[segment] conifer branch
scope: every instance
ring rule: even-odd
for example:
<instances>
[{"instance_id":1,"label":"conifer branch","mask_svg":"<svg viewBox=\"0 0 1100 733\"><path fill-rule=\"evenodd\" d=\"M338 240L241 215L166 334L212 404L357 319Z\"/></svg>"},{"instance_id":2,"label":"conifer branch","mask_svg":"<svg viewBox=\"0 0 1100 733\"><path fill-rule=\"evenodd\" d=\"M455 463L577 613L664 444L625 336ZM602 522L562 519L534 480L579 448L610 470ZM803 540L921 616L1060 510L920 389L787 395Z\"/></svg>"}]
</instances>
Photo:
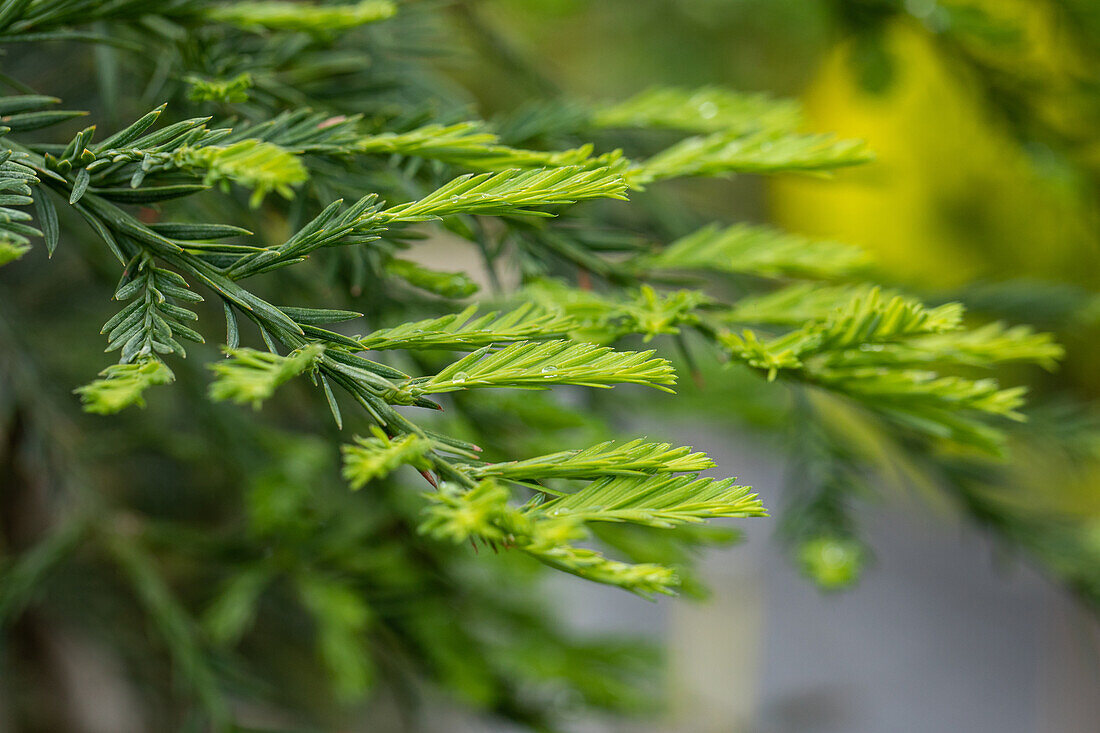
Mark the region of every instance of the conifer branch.
<instances>
[{"instance_id":1,"label":"conifer branch","mask_svg":"<svg viewBox=\"0 0 1100 733\"><path fill-rule=\"evenodd\" d=\"M381 350L396 349L434 349L471 350L494 344L562 338L577 324L569 316L546 312L531 304L524 304L507 313L490 312L477 317L478 306L473 305L458 313L438 318L406 323L392 328L378 330L358 340L363 349Z\"/></svg>"},{"instance_id":2,"label":"conifer branch","mask_svg":"<svg viewBox=\"0 0 1100 733\"><path fill-rule=\"evenodd\" d=\"M203 336L184 323L196 321L198 317L194 312L174 304L169 299L192 303L202 302L202 297L190 290L185 280L175 272L155 265L152 257L143 252L132 258L115 293L115 300L132 300L129 304L104 324L101 332L108 335L107 351L121 350L120 362L127 363L140 356L176 353L185 358L186 353L178 338L204 344Z\"/></svg>"},{"instance_id":3,"label":"conifer branch","mask_svg":"<svg viewBox=\"0 0 1100 733\"><path fill-rule=\"evenodd\" d=\"M747 296L738 300L720 316L725 323L797 327L808 323L825 321L835 312L857 299L865 299L874 287L866 284L823 285L818 282L804 282L785 286L770 292ZM881 297L889 299L899 294L895 291L879 289Z\"/></svg>"},{"instance_id":4,"label":"conifer branch","mask_svg":"<svg viewBox=\"0 0 1100 733\"><path fill-rule=\"evenodd\" d=\"M560 544L531 543L521 547L526 553L548 566L590 581L618 587L649 599L657 595L675 595L681 583L681 579L672 568L655 563L642 563L632 564L610 559L601 553L592 549Z\"/></svg>"},{"instance_id":5,"label":"conifer branch","mask_svg":"<svg viewBox=\"0 0 1100 733\"><path fill-rule=\"evenodd\" d=\"M257 139L242 139L225 143L232 131L226 128L207 129L208 118L189 119L147 134L165 108L163 104L125 129L96 145L91 142L96 128L87 128L76 136L56 157L47 151L45 164L62 174L86 169L91 191L110 199L126 203L159 200L200 190L177 185L161 187L142 186L146 179L173 173L195 173L201 177L203 185L233 182L253 190L252 204L257 206L267 193L275 190L287 199L293 196L292 188L307 180L308 172L296 156L275 144Z\"/></svg>"},{"instance_id":6,"label":"conifer branch","mask_svg":"<svg viewBox=\"0 0 1100 733\"><path fill-rule=\"evenodd\" d=\"M917 412L924 410L971 410L1018 420L1024 419L1018 410L1023 404L1024 387L1001 389L995 379L974 380L957 377L940 377L931 372L908 370L886 372L878 369L851 369L847 370L823 370L815 373L816 380L823 385L865 401L881 409L901 410L908 407Z\"/></svg>"},{"instance_id":7,"label":"conifer branch","mask_svg":"<svg viewBox=\"0 0 1100 733\"><path fill-rule=\"evenodd\" d=\"M824 278L850 275L868 263L868 256L859 248L835 242L814 240L763 226L738 224L725 228L711 225L673 242L656 254L641 258L635 265L646 269L705 270L774 277L790 276Z\"/></svg>"},{"instance_id":8,"label":"conifer branch","mask_svg":"<svg viewBox=\"0 0 1100 733\"><path fill-rule=\"evenodd\" d=\"M574 547L571 543L586 536L579 523L567 519L533 518L507 505L508 491L492 480L485 480L466 492L444 483L439 492L428 497L431 501L419 530L423 533L460 544L476 537L491 543L519 549L547 565L592 581L617 586L644 596L673 593L680 580L670 568L651 563L634 565L611 560L591 549Z\"/></svg>"},{"instance_id":9,"label":"conifer branch","mask_svg":"<svg viewBox=\"0 0 1100 733\"><path fill-rule=\"evenodd\" d=\"M703 137L688 138L644 161L627 173L627 179L632 187L643 187L653 182L674 178L692 176L714 177L740 173L763 174L828 171L869 162L873 157L863 142L851 140L838 140L828 135L781 135L761 134L744 137L720 132Z\"/></svg>"},{"instance_id":10,"label":"conifer branch","mask_svg":"<svg viewBox=\"0 0 1100 733\"><path fill-rule=\"evenodd\" d=\"M381 205L375 194L369 194L342 211L343 200L333 201L318 215L281 244L244 254L225 271L229 278L239 280L300 262L311 253L318 249L339 244L362 244L377 238L384 216L380 213Z\"/></svg>"},{"instance_id":11,"label":"conifer branch","mask_svg":"<svg viewBox=\"0 0 1100 733\"><path fill-rule=\"evenodd\" d=\"M286 357L247 348L225 348L226 360L211 364L210 368L217 376L210 386L210 398L216 401L230 400L238 404L250 404L258 410L263 400L271 397L277 387L314 367L323 352L323 348L318 345L312 344L296 350Z\"/></svg>"},{"instance_id":12,"label":"conifer branch","mask_svg":"<svg viewBox=\"0 0 1100 733\"><path fill-rule=\"evenodd\" d=\"M320 155L345 156L354 152L354 145L360 136L361 115L335 115L306 108L284 111L257 122L237 124L222 141L228 143L252 139L270 143L297 154L307 153Z\"/></svg>"},{"instance_id":13,"label":"conifer branch","mask_svg":"<svg viewBox=\"0 0 1100 733\"><path fill-rule=\"evenodd\" d=\"M961 327L962 307L957 303L929 309L916 300L895 296L887 301L878 289L872 289L864 296L855 298L822 322L813 323L766 343L759 340L753 332L745 331L740 335L729 333L723 336L723 341L735 356L756 367L767 369L773 379L777 369L798 368L809 355L861 347L875 347L913 337L952 331Z\"/></svg>"},{"instance_id":14,"label":"conifer branch","mask_svg":"<svg viewBox=\"0 0 1100 733\"><path fill-rule=\"evenodd\" d=\"M655 475L646 477L612 476L600 479L577 491L554 498L530 511L553 517L566 517L582 521L625 522L667 528L686 523L697 523L709 518L767 516L760 501L750 488L736 485L736 479L722 479L700 478L694 475L684 476Z\"/></svg>"},{"instance_id":15,"label":"conifer branch","mask_svg":"<svg viewBox=\"0 0 1100 733\"><path fill-rule=\"evenodd\" d=\"M1020 362L1037 364L1051 371L1065 355L1064 347L1054 341L1054 334L1038 332L1027 326L1010 327L1001 322L993 322L980 327L912 338L901 343L886 345L875 351L845 351L830 357L827 364L833 368L850 368L863 366L918 367L954 365L972 367L991 367L998 364Z\"/></svg>"},{"instance_id":16,"label":"conifer branch","mask_svg":"<svg viewBox=\"0 0 1100 733\"><path fill-rule=\"evenodd\" d=\"M742 94L718 87L684 88L656 87L624 100L596 106L591 113L591 125L607 128L663 128L702 133L722 132L733 135L744 135L763 132L774 133L794 131L801 123L801 113L798 103L792 100L776 99L764 94Z\"/></svg>"},{"instance_id":17,"label":"conifer branch","mask_svg":"<svg viewBox=\"0 0 1100 733\"><path fill-rule=\"evenodd\" d=\"M994 379L970 379L956 376L942 377L935 372L908 368L915 366L989 366L998 362L1027 361L1048 365L1062 353L1049 337L1026 329L1007 332L997 323L976 331L966 331L961 326L962 309L959 304L948 304L930 309L915 300L895 296L887 300L876 287L865 291L821 321L807 325L767 342L748 329L740 335L728 333L719 337L735 358L767 372L770 380L781 374L840 393L897 423L925 434L965 443L993 453L1002 451L1003 436L980 421L982 415L1022 420L1023 389L1019 388L1002 389ZM826 292L826 301L846 291L835 289Z\"/></svg>"},{"instance_id":18,"label":"conifer branch","mask_svg":"<svg viewBox=\"0 0 1100 733\"><path fill-rule=\"evenodd\" d=\"M460 176L423 199L392 207L383 212L389 220L408 222L424 221L458 214L551 216L546 212L531 208L568 204L595 198L625 199L626 183L619 171L608 167L589 169L573 166L526 171L506 170L502 172Z\"/></svg>"},{"instance_id":19,"label":"conifer branch","mask_svg":"<svg viewBox=\"0 0 1100 733\"><path fill-rule=\"evenodd\" d=\"M133 362L116 364L108 367L100 373L100 378L73 391L81 397L85 411L98 414L112 414L133 405L144 408L145 404L143 393L151 386L169 384L175 380L173 372L160 359L153 357L145 357Z\"/></svg>"},{"instance_id":20,"label":"conifer branch","mask_svg":"<svg viewBox=\"0 0 1100 733\"><path fill-rule=\"evenodd\" d=\"M660 291L648 285L621 293L616 298L567 287L557 282L545 280L531 284L524 289L524 294L545 309L573 319L575 332L608 341L630 334L641 334L647 342L660 335L678 335L682 326L695 326L699 324L697 311L715 302L704 292L696 290Z\"/></svg>"},{"instance_id":21,"label":"conifer branch","mask_svg":"<svg viewBox=\"0 0 1100 733\"><path fill-rule=\"evenodd\" d=\"M347 30L359 26L388 19L397 12L396 5L388 0L361 0L352 3L321 6L278 0L255 0L248 2L238 2L207 7L203 12L205 18L216 23L224 23L250 29L303 31L311 33L328 33Z\"/></svg>"},{"instance_id":22,"label":"conifer branch","mask_svg":"<svg viewBox=\"0 0 1100 733\"><path fill-rule=\"evenodd\" d=\"M49 200L42 194L36 200L33 196L32 188L40 182L33 168L23 163L12 150L0 151L0 267L18 259L30 250L30 237L45 237L48 249L51 255L57 243L57 228L56 215ZM33 203L39 203L39 214L44 232L26 223L33 219L32 215L20 209L10 208L27 206ZM4 111L4 106L0 104L0 111Z\"/></svg>"},{"instance_id":23,"label":"conifer branch","mask_svg":"<svg viewBox=\"0 0 1100 733\"><path fill-rule=\"evenodd\" d=\"M511 479L532 479L537 480L557 478L576 479L588 479L603 476L641 476L660 473L696 472L714 467L714 463L703 453L692 453L691 448L681 447L675 448L666 443L647 443L640 439L623 443L606 441L582 450L565 451L522 460L468 467L467 469L473 476L481 478L490 476Z\"/></svg>"},{"instance_id":24,"label":"conifer branch","mask_svg":"<svg viewBox=\"0 0 1100 733\"><path fill-rule=\"evenodd\" d=\"M417 434L409 433L392 440L376 427L374 437L368 438L354 437L355 443L341 446L344 459L343 476L352 489L359 489L371 481L389 474L401 465L408 464L426 471L431 465L424 460L432 447L431 441Z\"/></svg>"},{"instance_id":25,"label":"conifer branch","mask_svg":"<svg viewBox=\"0 0 1100 733\"><path fill-rule=\"evenodd\" d=\"M483 347L452 364L434 376L410 380L402 385L402 392L412 395L433 394L482 387L517 387L531 389L544 389L552 385L568 385L603 387L627 383L647 385L669 393L676 380L675 371L665 359L653 357L654 352L622 352L590 344L554 340L543 342L518 342L496 351Z\"/></svg>"},{"instance_id":26,"label":"conifer branch","mask_svg":"<svg viewBox=\"0 0 1100 733\"><path fill-rule=\"evenodd\" d=\"M485 171L502 171L508 169L550 168L570 166L615 168L621 156L617 152L593 158L593 146L589 144L572 150L548 152L515 148L501 144L497 135L489 131L479 122L463 122L446 126L435 124L400 133L381 133L362 137L354 142L353 151L360 154L391 154L411 156L440 161L463 168Z\"/></svg>"},{"instance_id":27,"label":"conifer branch","mask_svg":"<svg viewBox=\"0 0 1100 733\"><path fill-rule=\"evenodd\" d=\"M386 272L404 280L410 285L446 298L456 299L469 297L478 291L479 287L465 272L443 272L426 268L415 262L395 257L386 262Z\"/></svg>"}]
</instances>

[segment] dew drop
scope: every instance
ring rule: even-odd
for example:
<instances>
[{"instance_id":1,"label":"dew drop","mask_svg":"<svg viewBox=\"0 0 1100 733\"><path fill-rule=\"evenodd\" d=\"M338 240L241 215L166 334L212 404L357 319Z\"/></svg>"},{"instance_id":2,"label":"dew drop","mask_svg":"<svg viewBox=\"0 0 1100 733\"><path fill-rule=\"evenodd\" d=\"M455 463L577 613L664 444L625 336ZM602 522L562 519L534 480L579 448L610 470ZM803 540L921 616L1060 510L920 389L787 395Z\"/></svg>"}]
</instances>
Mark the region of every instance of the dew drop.
<instances>
[{"instance_id":1,"label":"dew drop","mask_svg":"<svg viewBox=\"0 0 1100 733\"><path fill-rule=\"evenodd\" d=\"M704 119L712 119L717 115L718 111L717 107L713 102L707 101L699 105L698 110L700 116Z\"/></svg>"},{"instance_id":2,"label":"dew drop","mask_svg":"<svg viewBox=\"0 0 1100 733\"><path fill-rule=\"evenodd\" d=\"M549 378L554 375L552 374L557 371L557 367L553 366L547 366L540 369L545 378Z\"/></svg>"},{"instance_id":3,"label":"dew drop","mask_svg":"<svg viewBox=\"0 0 1100 733\"><path fill-rule=\"evenodd\" d=\"M454 374L451 381L456 384L461 384L466 382L468 378L468 374L460 371Z\"/></svg>"}]
</instances>

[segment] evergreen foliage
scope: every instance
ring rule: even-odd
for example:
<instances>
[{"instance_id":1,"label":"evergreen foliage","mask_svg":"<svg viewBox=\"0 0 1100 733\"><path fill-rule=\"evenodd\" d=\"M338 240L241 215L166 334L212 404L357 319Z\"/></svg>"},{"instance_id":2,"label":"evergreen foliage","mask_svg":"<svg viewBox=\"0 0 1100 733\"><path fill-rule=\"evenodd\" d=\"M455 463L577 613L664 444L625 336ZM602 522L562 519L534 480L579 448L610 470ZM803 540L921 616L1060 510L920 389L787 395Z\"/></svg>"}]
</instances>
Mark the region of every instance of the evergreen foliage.
<instances>
[{"instance_id":1,"label":"evergreen foliage","mask_svg":"<svg viewBox=\"0 0 1100 733\"><path fill-rule=\"evenodd\" d=\"M543 608L525 596L533 559L551 568L647 596L674 593L690 576L685 551L710 541L696 525L709 519L763 517L765 502L730 478L700 477L714 464L701 452L645 440L571 440L563 425L596 418L539 394L509 404L508 389L651 387L667 405L678 379L672 357L718 381L753 371L759 391L787 389L798 398L783 421L817 431L831 408L866 421L915 461L934 454L995 455L1004 450L1006 425L1022 418L1023 392L979 371L1010 361L1052 366L1063 353L1049 336L1022 326L967 323L959 303L931 305L863 283L868 261L856 248L738 223L669 233L651 221L643 238L615 223L635 194L658 195L669 178L829 172L872 160L862 143L801 132L795 103L716 89L653 89L618 104L569 102L556 124L563 147L522 131L522 114L493 123L470 118L430 66L399 52L410 30L443 21L429 4L162 1L6 0L0 3L0 43L63 63L63 51L93 44L103 95L66 102L93 109L97 125L70 132L76 112L10 76L0 77L16 93L0 98L0 265L50 284L52 264L34 264L33 247L94 273L94 298L125 302L101 328L119 361L77 391L87 412L106 414L148 405L148 412L99 419L130 427L134 453L178 466L196 493L193 510L164 507L168 494L150 500L142 465L117 444L91 458L63 444L46 450L76 508L5 558L0 617L9 626L31 605L64 607L63 579L81 571L101 582L91 624L118 608L151 634L151 646L122 628L112 632L164 729L245 729L251 702L287 725L335 726L349 704L386 687L400 698L420 696L424 680L467 705L541 730L562 712L522 687L569 690L585 705L611 709L641 700L628 653L570 638L542 617ZM803 564L826 587L849 583L866 553L846 508L827 493L876 467L823 439L828 470L790 532ZM59 398L33 378L39 334L21 319L34 307L16 273L0 288L4 410L49 436ZM470 244L493 272L492 292L464 305L477 286L465 273L440 272L402 255L419 236ZM624 129L672 131L668 147L624 153ZM118 490L83 466L99 460L133 489ZM496 267L516 264L522 288L501 287ZM543 437L509 435L509 422L526 416ZM302 688L303 667L323 669L325 682ZM264 408L263 414L204 404L209 400ZM94 338L65 330L66 350ZM348 490L333 484L340 452ZM707 277L675 291L683 272ZM631 351L630 340L650 341L655 351ZM472 556L468 543L501 552ZM80 430L118 429L81 421Z\"/></svg>"}]
</instances>

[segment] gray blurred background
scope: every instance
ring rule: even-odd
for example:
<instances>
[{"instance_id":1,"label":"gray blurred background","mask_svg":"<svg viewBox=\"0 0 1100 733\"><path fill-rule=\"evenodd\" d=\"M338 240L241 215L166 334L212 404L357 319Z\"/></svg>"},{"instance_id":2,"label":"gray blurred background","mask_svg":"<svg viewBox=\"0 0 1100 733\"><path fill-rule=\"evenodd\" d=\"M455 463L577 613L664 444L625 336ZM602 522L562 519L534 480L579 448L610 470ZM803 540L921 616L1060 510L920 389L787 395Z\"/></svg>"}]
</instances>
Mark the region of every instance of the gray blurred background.
<instances>
[{"instance_id":1,"label":"gray blurred background","mask_svg":"<svg viewBox=\"0 0 1100 733\"><path fill-rule=\"evenodd\" d=\"M563 582L556 589L565 616L587 631L621 632L628 627L659 638L668 650L675 712L672 719L641 730L672 730L690 733L757 731L764 733L936 733L950 731L1013 733L1092 733L1100 728L1100 626L1059 589L1026 568L1001 558L986 537L917 499L902 499L870 509L866 530L877 556L857 590L824 595L797 573L772 538L770 520L738 523L747 533L746 543L705 555L701 570L714 595L705 602L660 601L651 605L597 586ZM783 466L752 438L718 429L664 425L660 432L711 454L718 463L753 483L770 506L782 505Z\"/></svg>"}]
</instances>

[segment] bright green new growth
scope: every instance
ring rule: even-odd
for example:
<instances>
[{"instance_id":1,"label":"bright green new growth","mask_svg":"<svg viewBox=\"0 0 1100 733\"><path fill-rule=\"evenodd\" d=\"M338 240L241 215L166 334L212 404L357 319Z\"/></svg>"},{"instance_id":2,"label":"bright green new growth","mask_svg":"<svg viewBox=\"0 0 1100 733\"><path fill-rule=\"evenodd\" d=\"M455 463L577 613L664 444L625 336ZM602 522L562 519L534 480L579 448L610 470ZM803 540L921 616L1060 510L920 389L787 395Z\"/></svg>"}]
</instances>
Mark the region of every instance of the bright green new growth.
<instances>
[{"instance_id":1,"label":"bright green new growth","mask_svg":"<svg viewBox=\"0 0 1100 733\"><path fill-rule=\"evenodd\" d=\"M532 299L542 307L572 320L574 333L580 338L604 342L632 334L641 334L647 342L660 335L679 335L685 327L697 327L701 325L700 311L713 306L714 302L707 294L699 290L658 291L647 284L616 297L608 297L587 291L572 289L552 281L537 281L525 289L524 295Z\"/></svg>"},{"instance_id":2,"label":"bright green new growth","mask_svg":"<svg viewBox=\"0 0 1100 733\"><path fill-rule=\"evenodd\" d=\"M615 384L642 384L669 392L676 381L675 371L667 360L653 357L654 352L616 352L609 348L560 340L542 342L519 342L494 352L488 345L468 355L432 377L410 380L402 385L402 390L414 395L439 393L472 388L502 386L541 389L551 385L572 385L592 387L609 387Z\"/></svg>"},{"instance_id":3,"label":"bright green new growth","mask_svg":"<svg viewBox=\"0 0 1100 733\"><path fill-rule=\"evenodd\" d=\"M851 586L859 579L861 567L864 561L865 551L859 543L846 538L820 537L805 542L799 549L797 559L804 573L811 577L821 588L832 591L844 589Z\"/></svg>"},{"instance_id":4,"label":"bright green new growth","mask_svg":"<svg viewBox=\"0 0 1100 733\"><path fill-rule=\"evenodd\" d=\"M615 585L644 596L671 594L678 583L678 578L671 569L654 564L630 564L609 559L597 551L570 544L587 536L582 523L573 519L551 518L532 512L525 512L508 505L509 491L491 480L485 480L466 492L448 484L441 485L439 492L429 496L434 503L428 507L421 531L434 537L461 543L478 537L494 546L498 544L520 550L550 566L592 581Z\"/></svg>"},{"instance_id":5,"label":"bright green new growth","mask_svg":"<svg viewBox=\"0 0 1100 733\"><path fill-rule=\"evenodd\" d=\"M400 466L406 464L415 466L425 471L431 466L424 459L432 448L432 442L419 435L410 433L392 440L376 427L374 437L370 438L355 437L355 443L341 446L344 461L343 476L352 489L360 489L372 480L386 476Z\"/></svg>"},{"instance_id":6,"label":"bright green new growth","mask_svg":"<svg viewBox=\"0 0 1100 733\"><path fill-rule=\"evenodd\" d=\"M850 276L869 262L865 252L853 246L829 241L817 241L779 231L770 227L737 224L724 229L714 226L706 227L676 241L654 255L640 259L637 263L642 268L678 270L705 270L772 277L790 276L824 278Z\"/></svg>"},{"instance_id":7,"label":"bright green new growth","mask_svg":"<svg viewBox=\"0 0 1100 733\"><path fill-rule=\"evenodd\" d=\"M743 135L762 131L773 132L790 132L798 128L802 120L800 106L792 100L775 99L763 94L742 94L716 87L693 89L669 88L651 88L627 100L597 106L592 113L592 124L598 127L617 128L664 128L703 133L720 132Z\"/></svg>"},{"instance_id":8,"label":"bright green new growth","mask_svg":"<svg viewBox=\"0 0 1100 733\"><path fill-rule=\"evenodd\" d=\"M852 398L874 412L914 430L997 453L1003 449L1003 437L982 422L982 414L1021 420L1024 388L1001 389L995 380L940 375L929 368L940 367L990 366L1017 360L1051 366L1063 353L1047 334L1036 334L1026 328L1007 329L996 323L969 332L962 327L962 307L954 303L929 309L918 301L900 296L885 297L877 288L849 289L827 289L814 317L803 307L800 322L810 315L809 323L765 342L752 330L725 333L719 337L733 358L766 372L769 380L782 376L811 383ZM764 298L740 313L739 321L798 322L782 317L781 305L800 307L798 301L779 291L768 301ZM851 300L831 309L842 295L855 295ZM794 294L804 296L807 290L796 290Z\"/></svg>"},{"instance_id":9,"label":"bright green new growth","mask_svg":"<svg viewBox=\"0 0 1100 733\"><path fill-rule=\"evenodd\" d=\"M763 506L751 488L735 485L736 479L713 479L694 476L660 476L644 477L605 477L578 491L554 499L539 507L539 511L553 517L569 517L583 521L626 522L670 529L680 524L701 522L710 518L767 516Z\"/></svg>"},{"instance_id":10,"label":"bright green new growth","mask_svg":"<svg viewBox=\"0 0 1100 733\"><path fill-rule=\"evenodd\" d=\"M324 350L320 345L311 344L294 351L284 357L273 353L257 351L249 348L225 348L226 360L210 364L209 368L215 373L215 381L210 384L210 397L217 401L231 401L237 404L250 404L258 410L263 401L271 397L279 386L314 367Z\"/></svg>"},{"instance_id":11,"label":"bright green new growth","mask_svg":"<svg viewBox=\"0 0 1100 733\"><path fill-rule=\"evenodd\" d=\"M362 0L358 3L321 6L277 0L257 0L257 1L218 5L204 10L205 14L211 21L231 24L247 28L300 31L317 33L341 31L390 18L396 13L396 6L387 0Z\"/></svg>"},{"instance_id":12,"label":"bright green new growth","mask_svg":"<svg viewBox=\"0 0 1100 733\"><path fill-rule=\"evenodd\" d=\"M276 191L285 198L293 198L293 188L308 180L308 172L296 156L270 143L254 140L244 140L225 147L209 146L197 149L183 148L175 153L175 158L181 166L201 169L206 172L202 183L210 185L222 182L235 182L252 190L251 206L257 207L269 191Z\"/></svg>"},{"instance_id":13,"label":"bright green new growth","mask_svg":"<svg viewBox=\"0 0 1100 733\"><path fill-rule=\"evenodd\" d=\"M610 198L625 200L626 183L621 174L611 167L588 169L577 166L525 171L508 170L493 174L462 175L421 200L396 206L383 212L387 219L408 222L424 221L458 214L551 216L547 213L530 208L577 203L585 199Z\"/></svg>"},{"instance_id":14,"label":"bright green new growth","mask_svg":"<svg viewBox=\"0 0 1100 733\"><path fill-rule=\"evenodd\" d=\"M82 131L58 158L48 158L51 167L61 172L84 168L89 175L81 190L75 190L70 201L77 203L95 174L94 192L124 203L152 202L189 194L197 189L191 184L139 188L147 176L156 171L191 171L201 175L203 185L236 183L252 190L252 205L257 206L268 192L275 191L285 198L292 198L292 189L307 180L308 172L295 155L270 142L253 139L244 139L222 145L231 132L228 128L208 129L205 124L210 118L195 118L143 135L156 121L166 107L162 105L123 131L90 148L95 127Z\"/></svg>"},{"instance_id":15,"label":"bright green new growth","mask_svg":"<svg viewBox=\"0 0 1100 733\"><path fill-rule=\"evenodd\" d=\"M0 239L0 266L4 265L17 260L31 250L30 244L24 244L7 239Z\"/></svg>"},{"instance_id":16,"label":"bright green new growth","mask_svg":"<svg viewBox=\"0 0 1100 733\"><path fill-rule=\"evenodd\" d=\"M253 81L250 74L244 72L230 79L205 79L195 76L190 76L186 79L191 86L188 92L188 99L195 102L220 102L230 104L246 102L249 98L249 91L252 87Z\"/></svg>"},{"instance_id":17,"label":"bright green new growth","mask_svg":"<svg viewBox=\"0 0 1100 733\"><path fill-rule=\"evenodd\" d=\"M661 180L690 176L715 177L733 174L760 173L808 172L832 170L868 162L874 158L862 141L838 140L828 135L760 134L744 137L738 133L719 132L707 136L688 138L643 162L627 173L627 179L632 187L642 187Z\"/></svg>"},{"instance_id":18,"label":"bright green new growth","mask_svg":"<svg viewBox=\"0 0 1100 733\"><path fill-rule=\"evenodd\" d=\"M85 411L104 415L116 413L130 406L144 407L146 403L142 394L151 386L169 384L175 380L173 372L157 358L143 358L135 362L112 365L100 372L100 378L73 391L80 396Z\"/></svg>"},{"instance_id":19,"label":"bright green new growth","mask_svg":"<svg viewBox=\"0 0 1100 733\"><path fill-rule=\"evenodd\" d=\"M816 282L801 282L782 287L759 295L751 295L741 299L723 314L723 321L732 324L752 324L797 327L807 323L825 320L835 311L858 299L864 299L874 286L862 284L823 285ZM879 290L880 297L893 297L897 292Z\"/></svg>"},{"instance_id":20,"label":"bright green new growth","mask_svg":"<svg viewBox=\"0 0 1100 733\"><path fill-rule=\"evenodd\" d=\"M387 264L386 268L388 273L403 279L411 285L446 298L464 298L472 295L477 292L478 286L472 279L463 272L443 272L431 270L411 261L397 258L393 258Z\"/></svg>"},{"instance_id":21,"label":"bright green new growth","mask_svg":"<svg viewBox=\"0 0 1100 733\"><path fill-rule=\"evenodd\" d=\"M577 479L592 478L602 475L615 476L635 476L662 473L696 472L716 466L704 453L692 453L690 448L683 447L675 448L665 443L646 443L640 438L623 444L607 441L582 450L566 451L523 460L469 467L471 473L478 477L492 476L511 479L563 478Z\"/></svg>"},{"instance_id":22,"label":"bright green new growth","mask_svg":"<svg viewBox=\"0 0 1100 733\"><path fill-rule=\"evenodd\" d=\"M360 339L359 344L365 349L433 349L472 350L489 345L528 340L562 338L577 324L569 317L546 312L530 304L525 304L503 315L493 312L475 318L479 306L470 306L462 312L437 318L403 324L389 329L382 329Z\"/></svg>"},{"instance_id":23,"label":"bright green new growth","mask_svg":"<svg viewBox=\"0 0 1100 733\"><path fill-rule=\"evenodd\" d=\"M592 158L592 146L588 145L572 150L549 152L519 149L500 144L498 136L485 128L481 122L463 122L446 126L432 124L403 133L384 133L362 137L355 142L354 152L364 154L399 154L436 160L475 170L498 171L513 168L532 168L574 166L597 167L613 165L619 158L614 154Z\"/></svg>"}]
</instances>

